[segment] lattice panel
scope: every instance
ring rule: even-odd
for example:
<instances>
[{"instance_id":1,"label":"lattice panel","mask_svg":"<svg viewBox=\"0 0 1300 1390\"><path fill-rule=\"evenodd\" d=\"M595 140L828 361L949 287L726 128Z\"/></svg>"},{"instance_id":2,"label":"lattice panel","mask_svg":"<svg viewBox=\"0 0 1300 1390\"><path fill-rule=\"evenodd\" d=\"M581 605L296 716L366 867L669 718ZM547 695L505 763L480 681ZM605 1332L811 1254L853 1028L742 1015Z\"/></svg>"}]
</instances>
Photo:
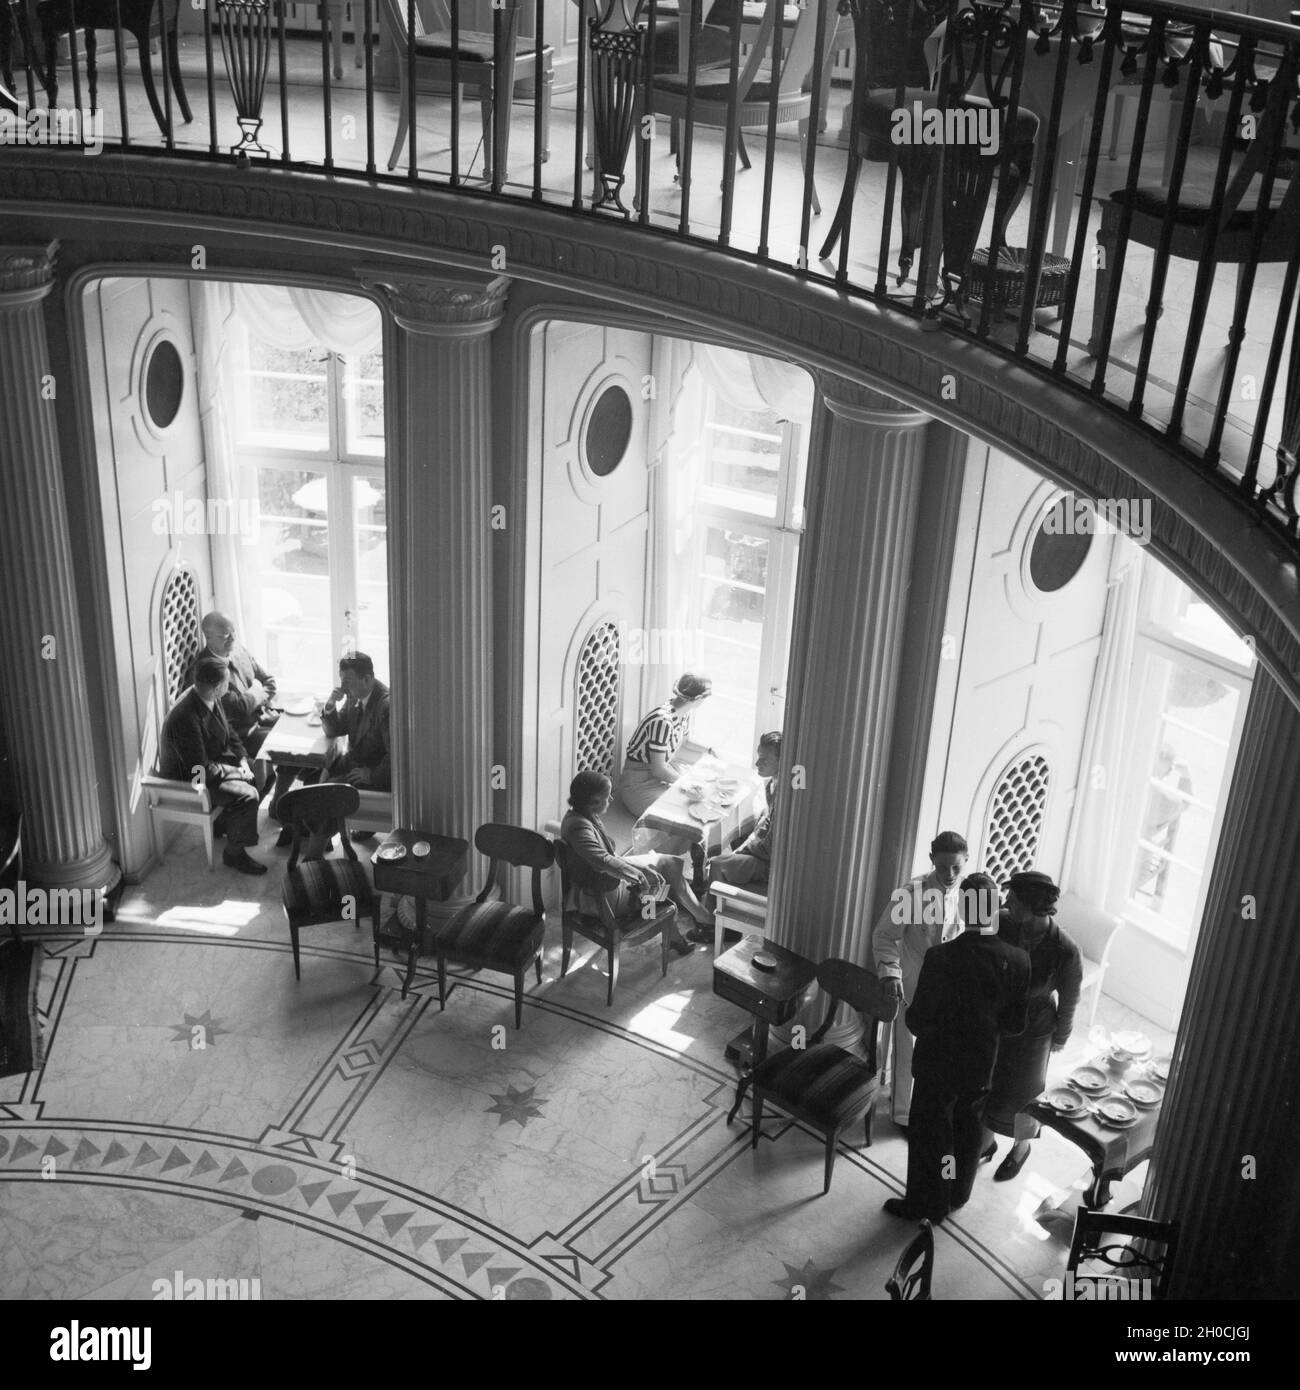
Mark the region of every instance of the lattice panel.
<instances>
[{"instance_id":1,"label":"lattice panel","mask_svg":"<svg viewBox=\"0 0 1300 1390\"><path fill-rule=\"evenodd\" d=\"M577 771L596 771L612 777L617 742L620 675L620 644L617 624L607 621L596 625L585 640L579 657L576 677L577 713L575 742Z\"/></svg>"},{"instance_id":2,"label":"lattice panel","mask_svg":"<svg viewBox=\"0 0 1300 1390\"><path fill-rule=\"evenodd\" d=\"M1049 765L1041 754L1031 754L1010 766L1003 775L994 792L986 831L983 869L1001 885L1014 873L1033 869L1041 836L1050 779Z\"/></svg>"},{"instance_id":3,"label":"lattice panel","mask_svg":"<svg viewBox=\"0 0 1300 1390\"><path fill-rule=\"evenodd\" d=\"M194 571L187 568L177 568L166 582L161 604L161 634L168 709L182 692L187 667L202 643L200 602L198 584Z\"/></svg>"}]
</instances>

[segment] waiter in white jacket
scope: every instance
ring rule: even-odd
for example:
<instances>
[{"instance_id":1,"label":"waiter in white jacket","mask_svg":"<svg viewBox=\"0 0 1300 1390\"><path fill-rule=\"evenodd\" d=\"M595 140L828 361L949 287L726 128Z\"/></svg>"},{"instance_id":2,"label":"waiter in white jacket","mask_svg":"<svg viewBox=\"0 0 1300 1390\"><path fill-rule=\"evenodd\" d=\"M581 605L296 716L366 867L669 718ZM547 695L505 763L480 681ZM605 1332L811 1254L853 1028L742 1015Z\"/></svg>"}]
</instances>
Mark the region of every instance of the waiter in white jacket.
<instances>
[{"instance_id":1,"label":"waiter in white jacket","mask_svg":"<svg viewBox=\"0 0 1300 1390\"><path fill-rule=\"evenodd\" d=\"M931 947L960 935L963 930L959 910L959 887L968 855L967 841L957 832L943 831L930 843L931 872L913 878L890 894L890 903L873 930L873 950L877 973L889 995L904 1001L893 1024L893 1070L891 1118L902 1129L908 1126L912 1081L913 1037L904 1024L905 1006L912 1001L924 956Z\"/></svg>"}]
</instances>

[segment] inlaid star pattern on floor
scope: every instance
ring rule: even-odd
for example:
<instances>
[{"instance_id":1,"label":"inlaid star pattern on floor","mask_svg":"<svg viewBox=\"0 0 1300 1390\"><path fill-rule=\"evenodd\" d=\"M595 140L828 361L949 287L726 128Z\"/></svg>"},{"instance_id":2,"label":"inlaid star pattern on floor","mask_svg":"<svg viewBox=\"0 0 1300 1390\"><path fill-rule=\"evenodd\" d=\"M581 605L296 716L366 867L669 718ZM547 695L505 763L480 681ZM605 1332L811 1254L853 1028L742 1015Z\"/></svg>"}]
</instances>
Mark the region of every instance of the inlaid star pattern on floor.
<instances>
[{"instance_id":1,"label":"inlaid star pattern on floor","mask_svg":"<svg viewBox=\"0 0 1300 1390\"><path fill-rule=\"evenodd\" d=\"M202 1050L215 1044L215 1039L218 1035L232 1031L222 1027L212 1017L209 1009L201 1015L185 1014L183 1024L169 1025L173 1030L173 1041L185 1041L192 1050Z\"/></svg>"},{"instance_id":2,"label":"inlaid star pattern on floor","mask_svg":"<svg viewBox=\"0 0 1300 1390\"><path fill-rule=\"evenodd\" d=\"M506 1094L489 1093L495 1103L487 1109L485 1113L495 1113L499 1116L498 1127L514 1120L522 1128L526 1126L529 1119L542 1117L541 1107L549 1102L535 1099L535 1086L523 1090L509 1084Z\"/></svg>"},{"instance_id":3,"label":"inlaid star pattern on floor","mask_svg":"<svg viewBox=\"0 0 1300 1390\"><path fill-rule=\"evenodd\" d=\"M839 1268L821 1269L810 1259L801 1268L782 1261L787 1274L785 1279L771 1281L785 1290L788 1298L806 1301L824 1301L829 1299L833 1293L844 1292L843 1287L834 1283L833 1277Z\"/></svg>"}]
</instances>

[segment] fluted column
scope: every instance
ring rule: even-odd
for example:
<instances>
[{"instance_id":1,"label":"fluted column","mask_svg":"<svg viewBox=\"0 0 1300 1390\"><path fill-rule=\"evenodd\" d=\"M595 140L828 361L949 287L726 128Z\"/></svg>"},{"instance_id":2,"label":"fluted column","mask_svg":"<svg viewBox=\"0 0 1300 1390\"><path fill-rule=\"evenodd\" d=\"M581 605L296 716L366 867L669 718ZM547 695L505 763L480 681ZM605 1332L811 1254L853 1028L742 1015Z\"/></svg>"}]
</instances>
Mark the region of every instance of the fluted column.
<instances>
[{"instance_id":1,"label":"fluted column","mask_svg":"<svg viewBox=\"0 0 1300 1390\"><path fill-rule=\"evenodd\" d=\"M390 608L395 812L400 825L471 839L477 826L490 818L492 768L491 597L488 547L491 535L492 391L491 337L504 312L507 279L452 275L440 278L362 273L362 279L385 292L397 326L399 452L389 465Z\"/></svg>"},{"instance_id":2,"label":"fluted column","mask_svg":"<svg viewBox=\"0 0 1300 1390\"><path fill-rule=\"evenodd\" d=\"M1300 714L1265 669L1257 669L1211 877L1166 1099L1146 1186L1143 1213L1182 1224L1170 1295L1175 1298L1295 1299L1300 1293L1300 1192L1296 1157L1300 1149L1300 901L1296 872L1300 859Z\"/></svg>"},{"instance_id":3,"label":"fluted column","mask_svg":"<svg viewBox=\"0 0 1300 1390\"><path fill-rule=\"evenodd\" d=\"M53 381L43 314L44 302L54 286L54 245L0 248L0 694L24 818L23 833L26 880L48 886L86 889L111 887L121 878L102 832L95 761L59 447L54 415L56 391L66 398L71 383Z\"/></svg>"},{"instance_id":4,"label":"fluted column","mask_svg":"<svg viewBox=\"0 0 1300 1390\"><path fill-rule=\"evenodd\" d=\"M929 722L915 719L917 699L929 700L934 675L912 677L927 689L901 688L912 657L939 655L943 609L941 595L918 627L911 612L930 418L885 397L828 375L819 382L826 410L819 410L810 447L807 526L801 548L783 760L789 784L777 803L768 927L771 938L816 961L833 956L871 965L870 938L878 903L898 882L902 821L917 814L914 795L902 806L891 780L899 729L910 730L909 775L919 783ZM861 1034L857 1016L845 1014L828 1036L846 1046ZM959 465L940 488L960 488ZM946 436L939 440L946 457L950 452Z\"/></svg>"}]
</instances>

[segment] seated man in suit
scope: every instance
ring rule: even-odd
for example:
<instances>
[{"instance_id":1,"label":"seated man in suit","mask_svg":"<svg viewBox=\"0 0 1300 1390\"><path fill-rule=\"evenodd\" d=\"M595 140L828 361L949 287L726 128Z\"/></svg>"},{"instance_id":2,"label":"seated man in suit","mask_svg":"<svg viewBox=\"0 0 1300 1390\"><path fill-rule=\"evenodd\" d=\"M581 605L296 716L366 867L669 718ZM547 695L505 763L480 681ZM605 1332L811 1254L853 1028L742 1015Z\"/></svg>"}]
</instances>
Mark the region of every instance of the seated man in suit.
<instances>
[{"instance_id":1,"label":"seated man in suit","mask_svg":"<svg viewBox=\"0 0 1300 1390\"><path fill-rule=\"evenodd\" d=\"M718 880L735 886L750 887L763 891L768 881L771 853L771 828L776 792L776 781L780 768L781 732L774 731L762 734L756 750L754 767L765 780L766 806L750 834L730 852L720 854L710 861L707 877L709 885Z\"/></svg>"},{"instance_id":2,"label":"seated man in suit","mask_svg":"<svg viewBox=\"0 0 1300 1390\"><path fill-rule=\"evenodd\" d=\"M346 782L359 788L387 791L391 789L391 770L389 724L389 691L385 685L375 679L372 659L364 653L355 652L340 659L339 666L340 683L325 702L321 717L323 731L330 737L348 736L348 750L326 768L326 780Z\"/></svg>"},{"instance_id":3,"label":"seated man in suit","mask_svg":"<svg viewBox=\"0 0 1300 1390\"><path fill-rule=\"evenodd\" d=\"M969 1199L977 1170L982 1139L982 1112L989 1091L1001 1035L1021 1034L1026 1025L1031 967L1028 953L998 937L998 888L990 876L974 873L961 881L962 935L931 947L924 956L912 1003L906 1011L906 1025L914 1037L906 1196L885 1201L886 1212L911 1221L926 1219L937 1225Z\"/></svg>"},{"instance_id":4,"label":"seated man in suit","mask_svg":"<svg viewBox=\"0 0 1300 1390\"><path fill-rule=\"evenodd\" d=\"M276 682L237 640L234 625L226 614L214 610L203 617L201 625L206 644L191 662L185 678L187 685L193 685L195 665L204 655L225 659L229 669L228 689L222 700L222 707L232 730L240 739L250 760L255 758L277 717L267 708L276 692ZM277 795L286 788L277 788Z\"/></svg>"},{"instance_id":5,"label":"seated man in suit","mask_svg":"<svg viewBox=\"0 0 1300 1390\"><path fill-rule=\"evenodd\" d=\"M221 702L229 683L229 669L225 660L205 653L195 662L193 683L167 715L162 733L159 761L161 776L178 781L191 781L200 771L210 789L213 803L225 808L217 823L218 832L226 835L227 846L223 852L223 864L249 875L266 874L266 866L250 858L246 848L258 842L257 819L259 800L242 742L229 723Z\"/></svg>"}]
</instances>

